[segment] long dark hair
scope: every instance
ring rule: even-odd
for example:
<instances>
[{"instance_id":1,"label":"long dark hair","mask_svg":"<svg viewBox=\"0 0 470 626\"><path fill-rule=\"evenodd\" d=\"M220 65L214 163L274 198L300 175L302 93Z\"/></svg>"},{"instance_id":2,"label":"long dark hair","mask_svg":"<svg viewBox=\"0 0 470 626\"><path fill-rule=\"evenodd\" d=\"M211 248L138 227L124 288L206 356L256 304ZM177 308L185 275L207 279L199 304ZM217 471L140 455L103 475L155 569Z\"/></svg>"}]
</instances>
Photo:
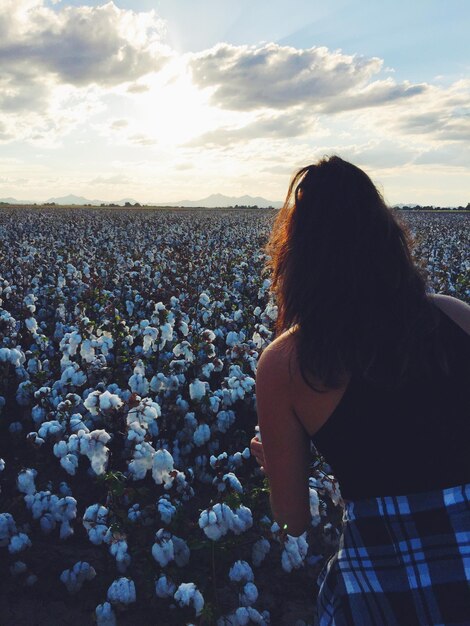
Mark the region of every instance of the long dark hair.
<instances>
[{"instance_id":1,"label":"long dark hair","mask_svg":"<svg viewBox=\"0 0 470 626\"><path fill-rule=\"evenodd\" d=\"M425 368L429 357L429 339L437 325L437 310L427 297L425 279L412 259L407 232L388 207L369 177L360 169L335 155L298 170L292 179L284 206L278 213L267 248L278 307L277 334L295 326L298 343L298 355L302 376L312 386L338 387L347 375L359 375L370 381L392 385L400 384L418 368Z\"/></svg>"}]
</instances>

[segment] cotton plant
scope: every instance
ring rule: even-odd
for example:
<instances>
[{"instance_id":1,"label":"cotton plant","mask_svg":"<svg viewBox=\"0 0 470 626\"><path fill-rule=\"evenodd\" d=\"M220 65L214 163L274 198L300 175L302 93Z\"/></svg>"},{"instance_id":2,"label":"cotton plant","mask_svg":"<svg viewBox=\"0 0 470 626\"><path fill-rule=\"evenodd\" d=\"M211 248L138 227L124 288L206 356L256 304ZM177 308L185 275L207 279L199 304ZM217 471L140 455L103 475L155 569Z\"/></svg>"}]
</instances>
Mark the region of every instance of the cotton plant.
<instances>
[{"instance_id":1,"label":"cotton plant","mask_svg":"<svg viewBox=\"0 0 470 626\"><path fill-rule=\"evenodd\" d=\"M16 523L13 517L10 513L0 513L0 547L4 547L7 546L10 554L16 554L24 550L32 545L32 543L28 535L20 530L18 530Z\"/></svg>"},{"instance_id":2,"label":"cotton plant","mask_svg":"<svg viewBox=\"0 0 470 626\"><path fill-rule=\"evenodd\" d=\"M77 515L77 502L75 498L68 495L60 497L48 490L43 491L34 491L34 493L27 493L24 497L25 505L31 512L33 519L38 520L42 531L46 535L50 533L59 525L59 533L60 539L64 540L74 534L74 530L72 524Z\"/></svg>"},{"instance_id":3,"label":"cotton plant","mask_svg":"<svg viewBox=\"0 0 470 626\"><path fill-rule=\"evenodd\" d=\"M200 591L199 591L194 583L191 582L187 583L181 583L178 587L174 594L174 598L178 605L182 607L189 606L193 608L196 616L201 615L204 605L204 599Z\"/></svg>"},{"instance_id":4,"label":"cotton plant","mask_svg":"<svg viewBox=\"0 0 470 626\"><path fill-rule=\"evenodd\" d=\"M263 611L261 614L256 608L249 606L244 607L240 607L233 613L227 616L222 617L217 620L217 626L245 626L253 624L258 624L261 626L267 626L271 624L269 611Z\"/></svg>"},{"instance_id":5,"label":"cotton plant","mask_svg":"<svg viewBox=\"0 0 470 626\"><path fill-rule=\"evenodd\" d=\"M115 580L110 586L107 593L107 599L111 604L121 606L126 606L132 603L136 602L136 593L135 584L133 580L127 577L122 577Z\"/></svg>"},{"instance_id":6,"label":"cotton plant","mask_svg":"<svg viewBox=\"0 0 470 626\"><path fill-rule=\"evenodd\" d=\"M104 542L104 541L109 529L107 523L109 511L105 506L97 504L93 504L86 509L82 519L83 526L87 532L90 541L95 545L99 545Z\"/></svg>"},{"instance_id":7,"label":"cotton plant","mask_svg":"<svg viewBox=\"0 0 470 626\"><path fill-rule=\"evenodd\" d=\"M96 577L96 571L87 561L79 561L71 568L63 571L60 576L60 579L64 584L70 594L76 594L82 587L85 582L91 580Z\"/></svg>"},{"instance_id":8,"label":"cotton plant","mask_svg":"<svg viewBox=\"0 0 470 626\"><path fill-rule=\"evenodd\" d=\"M228 531L233 531L236 536L247 530L252 526L253 522L252 514L249 508L241 505L233 511L226 503L217 503L200 513L198 524L208 538L216 541L227 534Z\"/></svg>"},{"instance_id":9,"label":"cotton plant","mask_svg":"<svg viewBox=\"0 0 470 626\"><path fill-rule=\"evenodd\" d=\"M175 584L170 577L165 574L161 574L155 583L155 593L158 598L173 598L174 595L177 588Z\"/></svg>"}]
</instances>

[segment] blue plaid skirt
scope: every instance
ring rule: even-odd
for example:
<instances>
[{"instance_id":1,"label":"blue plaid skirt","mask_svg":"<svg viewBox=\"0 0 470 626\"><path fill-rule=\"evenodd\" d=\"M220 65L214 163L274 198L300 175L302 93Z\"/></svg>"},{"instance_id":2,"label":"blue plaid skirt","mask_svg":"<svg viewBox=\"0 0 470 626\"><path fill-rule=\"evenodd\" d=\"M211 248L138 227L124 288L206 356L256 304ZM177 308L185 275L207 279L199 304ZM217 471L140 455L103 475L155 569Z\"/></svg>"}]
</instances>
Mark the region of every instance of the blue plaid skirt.
<instances>
[{"instance_id":1,"label":"blue plaid skirt","mask_svg":"<svg viewBox=\"0 0 470 626\"><path fill-rule=\"evenodd\" d=\"M416 626L470 626L470 484L445 489L403 496L381 497L347 503L343 518L343 532L338 550L324 567L319 577L318 614L320 626Z\"/></svg>"}]
</instances>

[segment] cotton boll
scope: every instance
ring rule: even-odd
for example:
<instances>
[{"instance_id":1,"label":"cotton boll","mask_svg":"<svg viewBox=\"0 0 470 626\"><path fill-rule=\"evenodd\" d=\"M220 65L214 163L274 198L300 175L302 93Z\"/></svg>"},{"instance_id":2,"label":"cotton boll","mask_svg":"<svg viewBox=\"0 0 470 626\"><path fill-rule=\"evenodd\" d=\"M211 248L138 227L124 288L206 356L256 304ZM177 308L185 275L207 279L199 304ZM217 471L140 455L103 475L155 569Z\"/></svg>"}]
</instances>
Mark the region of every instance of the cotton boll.
<instances>
[{"instance_id":1,"label":"cotton boll","mask_svg":"<svg viewBox=\"0 0 470 626\"><path fill-rule=\"evenodd\" d=\"M152 557L158 562L161 567L165 567L168 563L174 559L174 546L171 533L161 528L155 535L155 542L152 548Z\"/></svg>"},{"instance_id":2,"label":"cotton boll","mask_svg":"<svg viewBox=\"0 0 470 626\"><path fill-rule=\"evenodd\" d=\"M204 600L202 595L197 588L194 583L190 582L191 583L181 583L175 593L174 598L181 607L192 605L195 611L196 616L200 615L204 606Z\"/></svg>"},{"instance_id":3,"label":"cotton boll","mask_svg":"<svg viewBox=\"0 0 470 626\"><path fill-rule=\"evenodd\" d=\"M170 453L164 449L160 449L155 454L153 458L152 475L154 480L157 485L166 484L172 481L170 474L174 469L173 464L173 459Z\"/></svg>"},{"instance_id":4,"label":"cotton boll","mask_svg":"<svg viewBox=\"0 0 470 626\"><path fill-rule=\"evenodd\" d=\"M60 579L66 586L69 593L74 594L80 590L84 582L91 580L96 576L96 572L90 564L86 562L78 561L71 569L65 570L60 574Z\"/></svg>"},{"instance_id":5,"label":"cotton boll","mask_svg":"<svg viewBox=\"0 0 470 626\"><path fill-rule=\"evenodd\" d=\"M229 571L229 577L231 581L236 582L254 582L254 575L251 567L246 561L242 560L237 560L232 566Z\"/></svg>"},{"instance_id":6,"label":"cotton boll","mask_svg":"<svg viewBox=\"0 0 470 626\"><path fill-rule=\"evenodd\" d=\"M281 557L281 563L284 571L289 572L293 569L297 569L303 566L308 550L308 544L306 540L306 531L303 534L297 537L287 535L287 539L284 544L283 551Z\"/></svg>"},{"instance_id":7,"label":"cotton boll","mask_svg":"<svg viewBox=\"0 0 470 626\"><path fill-rule=\"evenodd\" d=\"M211 433L208 425L204 423L198 425L193 435L193 440L196 446L200 447L210 440Z\"/></svg>"},{"instance_id":8,"label":"cotton boll","mask_svg":"<svg viewBox=\"0 0 470 626\"><path fill-rule=\"evenodd\" d=\"M204 397L209 389L207 382L200 381L199 379L195 379L192 383L189 384L189 391L191 400L200 401Z\"/></svg>"},{"instance_id":9,"label":"cotton boll","mask_svg":"<svg viewBox=\"0 0 470 626\"><path fill-rule=\"evenodd\" d=\"M78 458L75 454L67 454L60 459L60 464L66 472L70 475L75 476L79 461Z\"/></svg>"},{"instance_id":10,"label":"cotton boll","mask_svg":"<svg viewBox=\"0 0 470 626\"><path fill-rule=\"evenodd\" d=\"M108 601L112 603L126 605L136 601L136 596L135 585L133 581L126 577L121 577L113 582L109 588L107 594Z\"/></svg>"},{"instance_id":11,"label":"cotton boll","mask_svg":"<svg viewBox=\"0 0 470 626\"><path fill-rule=\"evenodd\" d=\"M253 544L252 551L252 562L255 567L259 567L270 550L270 545L269 541L265 538L261 538Z\"/></svg>"},{"instance_id":12,"label":"cotton boll","mask_svg":"<svg viewBox=\"0 0 470 626\"><path fill-rule=\"evenodd\" d=\"M164 524L169 524L171 521L173 516L176 512L176 508L172 504L168 498L168 496L162 496L157 503L157 509Z\"/></svg>"},{"instance_id":13,"label":"cotton boll","mask_svg":"<svg viewBox=\"0 0 470 626\"><path fill-rule=\"evenodd\" d=\"M9 545L8 546L8 550L11 554L15 554L23 550L32 545L31 541L28 536L24 533L20 533L13 535L10 539Z\"/></svg>"},{"instance_id":14,"label":"cotton boll","mask_svg":"<svg viewBox=\"0 0 470 626\"><path fill-rule=\"evenodd\" d=\"M253 582L247 582L244 586L240 594L240 606L250 606L255 603L258 598L258 592L257 588Z\"/></svg>"},{"instance_id":15,"label":"cotton boll","mask_svg":"<svg viewBox=\"0 0 470 626\"><path fill-rule=\"evenodd\" d=\"M17 484L18 490L25 494L33 494L36 492L35 479L37 475L37 471L34 469L26 469L19 472L17 479Z\"/></svg>"},{"instance_id":16,"label":"cotton boll","mask_svg":"<svg viewBox=\"0 0 470 626\"><path fill-rule=\"evenodd\" d=\"M311 518L311 522L312 526L317 527L321 520L320 511L320 501L317 490L313 488L309 488L309 503Z\"/></svg>"},{"instance_id":17,"label":"cotton boll","mask_svg":"<svg viewBox=\"0 0 470 626\"><path fill-rule=\"evenodd\" d=\"M156 582L155 586L155 590L157 597L162 598L166 598L173 597L176 590L176 586L170 578L163 574L162 574Z\"/></svg>"},{"instance_id":18,"label":"cotton boll","mask_svg":"<svg viewBox=\"0 0 470 626\"><path fill-rule=\"evenodd\" d=\"M116 617L111 605L109 602L105 602L105 603L98 605L95 610L95 614L96 618L97 626L117 626Z\"/></svg>"}]
</instances>

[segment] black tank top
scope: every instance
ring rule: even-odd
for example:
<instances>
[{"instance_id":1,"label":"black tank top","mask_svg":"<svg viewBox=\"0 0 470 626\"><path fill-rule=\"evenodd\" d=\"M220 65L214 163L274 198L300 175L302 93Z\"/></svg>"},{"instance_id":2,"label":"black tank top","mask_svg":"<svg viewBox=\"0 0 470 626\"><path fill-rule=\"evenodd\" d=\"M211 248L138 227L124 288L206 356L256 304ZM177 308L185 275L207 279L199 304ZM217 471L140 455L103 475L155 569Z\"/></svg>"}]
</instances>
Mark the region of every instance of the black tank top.
<instances>
[{"instance_id":1,"label":"black tank top","mask_svg":"<svg viewBox=\"0 0 470 626\"><path fill-rule=\"evenodd\" d=\"M338 480L343 498L349 500L391 495L400 495L470 483L470 335L440 310L438 331L449 362L449 376L436 371L433 375L418 375L398 389L386 389L365 381L356 375L352 377L338 406L328 420L312 438L315 447L326 459Z\"/></svg>"}]
</instances>

